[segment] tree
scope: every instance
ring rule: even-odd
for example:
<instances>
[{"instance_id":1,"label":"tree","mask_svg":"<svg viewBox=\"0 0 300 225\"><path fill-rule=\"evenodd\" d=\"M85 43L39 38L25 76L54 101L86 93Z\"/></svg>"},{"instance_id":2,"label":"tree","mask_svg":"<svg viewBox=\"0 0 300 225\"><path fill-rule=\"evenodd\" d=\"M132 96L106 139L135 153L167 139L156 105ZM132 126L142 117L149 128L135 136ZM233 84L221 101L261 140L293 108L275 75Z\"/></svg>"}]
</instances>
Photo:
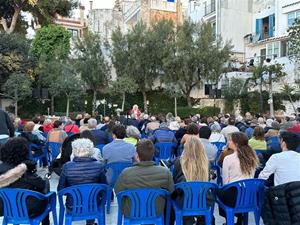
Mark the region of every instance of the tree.
<instances>
[{"instance_id":1,"label":"tree","mask_svg":"<svg viewBox=\"0 0 300 225\"><path fill-rule=\"evenodd\" d=\"M0 23L4 31L8 34L10 34L14 32L17 26L18 21L20 21L21 17L21 11L31 13L34 17L37 22L42 25L50 23L54 19L57 14L64 16L68 16L73 8L77 5L77 2L72 0L57 0L53 1L45 0L1 0L0 3L1 7L0 8Z\"/></svg>"},{"instance_id":2,"label":"tree","mask_svg":"<svg viewBox=\"0 0 300 225\"><path fill-rule=\"evenodd\" d=\"M220 75L221 69L224 65L224 63L229 56L231 46L228 42L222 47L220 42L216 41L210 24L203 23L197 25L189 21L185 21L177 30L176 39L169 50L169 54L165 57L164 62L165 73L164 80L165 83L177 83L186 98L188 106L192 106L191 92L193 88L200 87L204 80L216 80ZM215 57L219 58L216 61Z\"/></svg>"},{"instance_id":3,"label":"tree","mask_svg":"<svg viewBox=\"0 0 300 225\"><path fill-rule=\"evenodd\" d=\"M291 57L292 58L298 60L300 59L300 20L298 19L296 19L293 25L288 29L289 35L289 54Z\"/></svg>"},{"instance_id":4,"label":"tree","mask_svg":"<svg viewBox=\"0 0 300 225\"><path fill-rule=\"evenodd\" d=\"M22 37L21 35L15 34L9 35L1 32L0 39L0 86L1 88L11 74L15 73L16 74L26 74L30 73L30 70L33 62L29 56L30 42Z\"/></svg>"},{"instance_id":5,"label":"tree","mask_svg":"<svg viewBox=\"0 0 300 225\"><path fill-rule=\"evenodd\" d=\"M138 85L138 90L143 94L144 111L147 112L148 111L147 100L147 92L152 90L155 81L158 81L161 75L163 75L163 59L165 56L165 49L167 45L169 40L172 36L173 32L173 24L170 22L162 20L149 28L143 23L139 23L135 26L131 32L127 34L128 49L127 74L133 78Z\"/></svg>"},{"instance_id":6,"label":"tree","mask_svg":"<svg viewBox=\"0 0 300 225\"><path fill-rule=\"evenodd\" d=\"M296 115L298 114L296 113L298 113L294 104L295 99L292 98L296 95L296 87L292 85L285 83L284 83L281 88L281 92L283 95L283 97L288 99L288 100L291 104ZM299 98L299 94L297 97Z\"/></svg>"},{"instance_id":7,"label":"tree","mask_svg":"<svg viewBox=\"0 0 300 225\"><path fill-rule=\"evenodd\" d=\"M54 57L62 58L62 59L67 57L69 55L70 51L70 42L71 34L64 28L60 26L56 25L48 25L50 26L43 27L37 31L36 35L33 41L31 50L34 55L39 59L42 55L47 57L47 61L48 60Z\"/></svg>"},{"instance_id":8,"label":"tree","mask_svg":"<svg viewBox=\"0 0 300 225\"><path fill-rule=\"evenodd\" d=\"M127 76L120 76L122 77L118 77L117 80L111 82L111 93L118 94L122 95L122 111L124 111L125 102L126 98L126 93L130 93L132 94L136 92L138 88L138 86L132 78Z\"/></svg>"},{"instance_id":9,"label":"tree","mask_svg":"<svg viewBox=\"0 0 300 225\"><path fill-rule=\"evenodd\" d=\"M240 100L241 96L246 90L246 81L243 80L238 78L232 78L229 83L229 84L222 92L224 96L225 102L225 110L228 112L233 112L234 108L234 103L235 105L237 101Z\"/></svg>"},{"instance_id":10,"label":"tree","mask_svg":"<svg viewBox=\"0 0 300 225\"><path fill-rule=\"evenodd\" d=\"M174 114L176 118L177 115L177 98L179 98L183 96L183 95L182 91L177 83L169 83L163 87L165 92L168 96L170 96L174 98Z\"/></svg>"},{"instance_id":11,"label":"tree","mask_svg":"<svg viewBox=\"0 0 300 225\"><path fill-rule=\"evenodd\" d=\"M100 39L97 35L90 33L92 32L87 32L82 39L78 39L75 43L75 52L77 56L75 60L75 65L77 73L81 75L82 80L86 83L89 89L93 91L93 114L95 114L96 109L97 91L103 91L108 86L108 82L110 79L110 68L107 60L104 55L103 45Z\"/></svg>"},{"instance_id":12,"label":"tree","mask_svg":"<svg viewBox=\"0 0 300 225\"><path fill-rule=\"evenodd\" d=\"M17 117L18 113L18 101L22 100L31 95L32 91L31 85L31 81L26 74L12 74L6 82L3 88L6 95L7 96L13 99L15 106L15 114Z\"/></svg>"}]
</instances>

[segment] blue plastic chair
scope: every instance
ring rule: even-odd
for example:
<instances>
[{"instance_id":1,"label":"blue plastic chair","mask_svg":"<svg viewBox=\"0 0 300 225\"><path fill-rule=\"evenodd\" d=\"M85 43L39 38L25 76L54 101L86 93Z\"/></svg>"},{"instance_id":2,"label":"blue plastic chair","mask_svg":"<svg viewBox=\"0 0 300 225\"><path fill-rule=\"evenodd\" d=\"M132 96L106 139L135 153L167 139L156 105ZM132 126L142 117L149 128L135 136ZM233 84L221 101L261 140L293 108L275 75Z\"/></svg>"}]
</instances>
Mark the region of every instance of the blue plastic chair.
<instances>
[{"instance_id":1,"label":"blue plastic chair","mask_svg":"<svg viewBox=\"0 0 300 225\"><path fill-rule=\"evenodd\" d=\"M107 193L108 186L104 184L85 184L81 185L77 185L66 188L58 192L58 195L60 207L59 221L59 225L63 225L63 221L65 216L65 225L71 225L73 220L74 221L89 220L93 219L97 219L100 225L105 225L105 205ZM63 196L67 196L67 198L72 198L72 208L69 210L65 210L65 205L63 200ZM99 201L98 195L101 195L101 200Z\"/></svg>"},{"instance_id":2,"label":"blue plastic chair","mask_svg":"<svg viewBox=\"0 0 300 225\"><path fill-rule=\"evenodd\" d=\"M172 156L172 151L174 148L175 147L173 143L171 142L159 142L161 143L157 143L156 142L155 147L159 152L158 151L158 156L156 157L158 160L163 159L170 159Z\"/></svg>"},{"instance_id":3,"label":"blue plastic chair","mask_svg":"<svg viewBox=\"0 0 300 225\"><path fill-rule=\"evenodd\" d=\"M170 194L168 191L161 189L152 189L147 188L143 189L134 189L121 192L117 194L118 204L118 225L122 225L123 220L125 225L133 224L153 224L160 225L169 224L170 208L171 203L170 198ZM166 223L164 223L164 212L157 216L156 209L156 205L155 203L158 197L163 197L166 201ZM125 216L122 210L123 206L123 202L125 199L131 201L131 208L129 217Z\"/></svg>"},{"instance_id":4,"label":"blue plastic chair","mask_svg":"<svg viewBox=\"0 0 300 225\"><path fill-rule=\"evenodd\" d=\"M212 224L214 208L214 201L211 206L207 206L207 194L211 189L211 193L215 200L215 192L218 187L217 185L212 183L206 182L184 182L175 185L175 189L180 189L183 193L183 203L181 207L175 200L172 201L175 212L176 220L176 225L180 225L183 224L183 216L198 216L202 215L206 217L205 218L206 224Z\"/></svg>"},{"instance_id":5,"label":"blue plastic chair","mask_svg":"<svg viewBox=\"0 0 300 225\"><path fill-rule=\"evenodd\" d=\"M52 211L53 221L54 225L57 225L56 202L56 192L50 192L45 195L38 192L33 191L24 189L12 188L0 188L0 197L3 203L3 225L5 225L9 223L14 224L26 224L39 225L42 220ZM33 197L40 200L49 200L47 206L45 210L41 215L34 217L29 217L28 212L27 206L26 202L29 197Z\"/></svg>"},{"instance_id":6,"label":"blue plastic chair","mask_svg":"<svg viewBox=\"0 0 300 225\"><path fill-rule=\"evenodd\" d=\"M62 144L58 142L48 142L48 144L51 155L49 153L49 160L50 162L55 159L57 158L57 157L60 153L60 151Z\"/></svg>"},{"instance_id":7,"label":"blue plastic chair","mask_svg":"<svg viewBox=\"0 0 300 225\"><path fill-rule=\"evenodd\" d=\"M217 183L220 187L221 186L223 185L223 181L221 173L221 169L219 165L218 164L218 160L220 157L222 153L223 149L226 145L226 143L222 142L212 142L212 144L216 146L218 150L215 158L213 162L212 164L211 162L210 169L211 169L216 171L217 175Z\"/></svg>"},{"instance_id":8,"label":"blue plastic chair","mask_svg":"<svg viewBox=\"0 0 300 225\"><path fill-rule=\"evenodd\" d=\"M280 152L281 150L280 142L279 141L279 137L275 136L267 138L267 146L268 150L272 150L274 152Z\"/></svg>"},{"instance_id":9,"label":"blue plastic chair","mask_svg":"<svg viewBox=\"0 0 300 225\"><path fill-rule=\"evenodd\" d=\"M100 151L102 156L103 148L105 145L106 144L98 144L100 145L96 145L96 149L97 147Z\"/></svg>"},{"instance_id":10,"label":"blue plastic chair","mask_svg":"<svg viewBox=\"0 0 300 225\"><path fill-rule=\"evenodd\" d=\"M46 157L47 159L47 149L43 149L43 154L37 156L32 154L33 149L35 148L37 149L41 147L35 144L31 143L29 145L29 159L30 159L36 162L39 162L41 166L42 160L42 159Z\"/></svg>"},{"instance_id":11,"label":"blue plastic chair","mask_svg":"<svg viewBox=\"0 0 300 225\"><path fill-rule=\"evenodd\" d=\"M242 180L228 184L222 187L222 191L228 190L230 188L237 188L237 198L236 203L234 208L230 207L224 204L217 198L218 205L225 211L226 215L227 225L234 225L234 215L237 213L244 213L244 225L248 225L248 212L254 212L255 220L256 225L259 225L260 219L261 210L264 199L264 186L265 180L259 179L245 179L247 180Z\"/></svg>"},{"instance_id":12,"label":"blue plastic chair","mask_svg":"<svg viewBox=\"0 0 300 225\"><path fill-rule=\"evenodd\" d=\"M113 190L113 188L119 176L124 169L132 166L134 164L131 162L114 162L106 165L106 170L111 172L111 178L109 186L111 186L110 187L107 192L107 213L110 214L111 197Z\"/></svg>"}]
</instances>

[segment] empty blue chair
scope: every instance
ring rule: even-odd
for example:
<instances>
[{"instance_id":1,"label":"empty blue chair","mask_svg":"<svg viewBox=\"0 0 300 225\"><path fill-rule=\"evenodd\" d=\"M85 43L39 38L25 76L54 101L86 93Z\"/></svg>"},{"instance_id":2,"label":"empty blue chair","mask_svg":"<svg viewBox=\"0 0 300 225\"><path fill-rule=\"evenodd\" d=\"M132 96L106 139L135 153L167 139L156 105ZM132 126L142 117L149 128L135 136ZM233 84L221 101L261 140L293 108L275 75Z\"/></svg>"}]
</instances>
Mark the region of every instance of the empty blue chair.
<instances>
[{"instance_id":1,"label":"empty blue chair","mask_svg":"<svg viewBox=\"0 0 300 225\"><path fill-rule=\"evenodd\" d=\"M51 161L57 158L57 157L60 153L60 151L62 144L58 142L48 142L49 150L49 161Z\"/></svg>"},{"instance_id":2,"label":"empty blue chair","mask_svg":"<svg viewBox=\"0 0 300 225\"><path fill-rule=\"evenodd\" d=\"M3 209L3 225L5 225L9 223L14 224L26 224L39 225L42 220L52 211L53 221L54 225L57 225L56 204L56 192L50 192L45 195L38 192L33 191L24 189L10 188L0 188L0 198L2 199L4 211ZM40 215L35 217L29 217L28 212L27 205L26 203L29 197L33 197L37 199L44 200L48 199L48 203L46 208L44 212Z\"/></svg>"},{"instance_id":3,"label":"empty blue chair","mask_svg":"<svg viewBox=\"0 0 300 225\"><path fill-rule=\"evenodd\" d=\"M105 206L107 191L108 186L103 184L84 184L82 185L75 185L64 189L58 192L58 195L60 207L59 221L59 225L63 225L63 221L65 216L65 224L68 225L72 224L72 221L76 221L97 219L100 225L105 225ZM63 196L67 196L67 198L72 198L72 207L69 211L65 209L65 205L63 200Z\"/></svg>"},{"instance_id":4,"label":"empty blue chair","mask_svg":"<svg viewBox=\"0 0 300 225\"><path fill-rule=\"evenodd\" d=\"M220 186L224 185L223 184L222 176L221 173L221 169L218 164L218 160L222 153L223 149L226 145L224 142L212 142L212 144L214 144L217 148L218 150L215 158L213 162L212 164L211 162L210 169L211 169L216 171L217 175L217 184Z\"/></svg>"},{"instance_id":5,"label":"empty blue chair","mask_svg":"<svg viewBox=\"0 0 300 225\"><path fill-rule=\"evenodd\" d=\"M157 143L156 142L155 147L158 151L158 154L156 158L161 159L169 159L173 156L172 155L173 152L172 152L174 148L174 144L170 142L160 142L162 143Z\"/></svg>"},{"instance_id":6,"label":"empty blue chair","mask_svg":"<svg viewBox=\"0 0 300 225\"><path fill-rule=\"evenodd\" d=\"M151 224L160 225L169 224L170 206L170 195L168 191L161 189L150 189L147 188L143 189L134 189L121 192L117 194L118 204L118 225L122 225L123 220L125 225L135 224ZM158 197L163 197L166 202L166 223L164 223L164 212L157 216L156 209L156 201ZM122 212L123 202L125 199L131 201L131 207L130 214L131 215L127 216Z\"/></svg>"},{"instance_id":7,"label":"empty blue chair","mask_svg":"<svg viewBox=\"0 0 300 225\"><path fill-rule=\"evenodd\" d=\"M183 224L183 216L198 216L202 215L206 217L205 218L206 224L212 224L214 208L214 202L212 202L211 206L207 206L207 195L209 190L215 201L215 191L218 187L217 185L212 183L206 182L183 182L175 185L175 189L180 189L183 193L183 202L181 207L176 200L171 201L175 211L176 221L176 225L180 225Z\"/></svg>"},{"instance_id":8,"label":"empty blue chair","mask_svg":"<svg viewBox=\"0 0 300 225\"><path fill-rule=\"evenodd\" d=\"M33 149L38 149L42 147L32 143L30 143L29 146L29 159L30 159L36 162L39 162L41 166L42 160L42 159L46 157L47 159L47 154L46 156L47 152L46 154L47 150L45 149L43 149L43 154L39 155L33 155L32 153Z\"/></svg>"},{"instance_id":9,"label":"empty blue chair","mask_svg":"<svg viewBox=\"0 0 300 225\"><path fill-rule=\"evenodd\" d=\"M228 184L222 187L222 191L228 190L230 188L236 188L237 192L237 198L236 203L234 208L230 207L224 204L217 198L217 201L220 207L225 211L226 215L227 225L234 225L234 215L237 213L244 213L244 224L247 225L248 223L248 212L254 212L255 220L256 225L259 225L261 210L264 198L264 185L265 181L261 179L245 179L247 180L242 180Z\"/></svg>"},{"instance_id":10,"label":"empty blue chair","mask_svg":"<svg viewBox=\"0 0 300 225\"><path fill-rule=\"evenodd\" d=\"M124 169L132 166L133 165L132 162L114 162L106 165L106 169L108 172L110 176L109 184L110 186L107 193L107 212L109 215L110 211L110 207L111 201L112 190L119 176Z\"/></svg>"}]
</instances>

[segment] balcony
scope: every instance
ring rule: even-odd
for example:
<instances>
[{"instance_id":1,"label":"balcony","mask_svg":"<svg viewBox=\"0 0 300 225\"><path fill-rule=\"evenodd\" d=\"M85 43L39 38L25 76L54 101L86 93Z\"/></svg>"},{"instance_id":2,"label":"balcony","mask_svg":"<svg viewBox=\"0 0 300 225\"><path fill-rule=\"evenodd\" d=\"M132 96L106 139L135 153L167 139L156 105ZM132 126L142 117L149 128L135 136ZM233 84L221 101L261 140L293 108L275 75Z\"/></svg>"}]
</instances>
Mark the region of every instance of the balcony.
<instances>
[{"instance_id":1,"label":"balcony","mask_svg":"<svg viewBox=\"0 0 300 225\"><path fill-rule=\"evenodd\" d=\"M141 6L141 2L139 1L135 2L124 14L124 21L126 22L128 21L140 11Z\"/></svg>"},{"instance_id":2,"label":"balcony","mask_svg":"<svg viewBox=\"0 0 300 225\"><path fill-rule=\"evenodd\" d=\"M212 1L211 4L207 5L205 5L204 10L204 16L206 16L215 12L216 10L216 6L215 1Z\"/></svg>"}]
</instances>

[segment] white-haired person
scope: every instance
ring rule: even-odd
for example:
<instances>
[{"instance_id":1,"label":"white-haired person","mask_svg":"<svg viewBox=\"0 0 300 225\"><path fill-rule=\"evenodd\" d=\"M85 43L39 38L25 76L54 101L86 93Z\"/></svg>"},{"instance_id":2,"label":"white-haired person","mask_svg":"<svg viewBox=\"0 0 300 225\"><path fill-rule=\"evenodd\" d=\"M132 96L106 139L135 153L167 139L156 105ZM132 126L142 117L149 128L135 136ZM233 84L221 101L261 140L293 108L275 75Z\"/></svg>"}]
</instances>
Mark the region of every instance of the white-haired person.
<instances>
[{"instance_id":1,"label":"white-haired person","mask_svg":"<svg viewBox=\"0 0 300 225\"><path fill-rule=\"evenodd\" d=\"M209 138L209 140L211 143L216 142L221 142L226 143L225 136L219 132L221 132L221 125L220 127L219 123L215 122L216 123L212 124L210 128L211 128L211 134Z\"/></svg>"},{"instance_id":2,"label":"white-haired person","mask_svg":"<svg viewBox=\"0 0 300 225\"><path fill-rule=\"evenodd\" d=\"M140 140L141 136L140 132L136 127L132 126L128 126L126 129L126 138L122 139L126 142L134 145L135 147L137 143Z\"/></svg>"},{"instance_id":3,"label":"white-haired person","mask_svg":"<svg viewBox=\"0 0 300 225\"><path fill-rule=\"evenodd\" d=\"M57 190L58 192L64 188L72 186L81 184L98 183L107 184L105 173L105 169L104 164L100 162L93 158L94 152L94 145L92 141L83 137L72 142L72 153L74 157L73 161L68 162L63 166L58 185ZM67 198L66 202L66 206L67 210L71 210L72 206L72 200ZM86 224L94 224L94 220L87 220Z\"/></svg>"}]
</instances>

